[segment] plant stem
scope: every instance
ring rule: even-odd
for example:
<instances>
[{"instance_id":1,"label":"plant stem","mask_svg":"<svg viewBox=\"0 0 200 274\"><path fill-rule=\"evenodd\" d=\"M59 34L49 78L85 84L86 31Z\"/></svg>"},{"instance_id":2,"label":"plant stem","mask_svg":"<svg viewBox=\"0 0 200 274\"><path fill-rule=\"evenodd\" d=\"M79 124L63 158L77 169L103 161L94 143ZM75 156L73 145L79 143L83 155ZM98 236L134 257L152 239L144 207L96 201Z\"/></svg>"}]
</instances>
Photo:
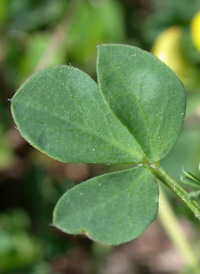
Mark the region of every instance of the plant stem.
<instances>
[{"instance_id":1,"label":"plant stem","mask_svg":"<svg viewBox=\"0 0 200 274\"><path fill-rule=\"evenodd\" d=\"M198 260L198 258L195 253L193 248L190 244L180 225L166 196L162 188L160 186L160 203L158 216L161 223L162 223L163 227L167 233L167 234L171 239L174 245L182 256L187 265L191 267L192 273L200 273L200 268Z\"/></svg>"},{"instance_id":2,"label":"plant stem","mask_svg":"<svg viewBox=\"0 0 200 274\"><path fill-rule=\"evenodd\" d=\"M74 0L69 3L69 5L67 11L63 19L60 24L56 27L54 31L50 42L46 51L35 68L34 72L36 72L50 65L51 61L54 56L66 42L67 34L70 28L74 18L79 9L80 5L82 4L84 0Z\"/></svg>"},{"instance_id":3,"label":"plant stem","mask_svg":"<svg viewBox=\"0 0 200 274\"><path fill-rule=\"evenodd\" d=\"M159 164L153 164L155 165L151 165L151 167L156 177L177 195L185 204L194 214L195 217L199 220L200 220L200 205L195 201L191 200L188 196L188 195L187 191L182 188L178 183L165 172Z\"/></svg>"}]
</instances>

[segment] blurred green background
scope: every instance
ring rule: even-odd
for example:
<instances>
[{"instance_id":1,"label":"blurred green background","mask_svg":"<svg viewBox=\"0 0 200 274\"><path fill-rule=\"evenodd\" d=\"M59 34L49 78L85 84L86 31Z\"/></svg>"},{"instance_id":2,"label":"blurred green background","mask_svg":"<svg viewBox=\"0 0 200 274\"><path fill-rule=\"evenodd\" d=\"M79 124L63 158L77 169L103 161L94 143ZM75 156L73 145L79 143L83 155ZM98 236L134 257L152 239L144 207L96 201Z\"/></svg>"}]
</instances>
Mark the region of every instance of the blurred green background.
<instances>
[{"instance_id":1,"label":"blurred green background","mask_svg":"<svg viewBox=\"0 0 200 274\"><path fill-rule=\"evenodd\" d=\"M72 236L64 234L51 226L53 207L64 192L75 185L96 175L113 171L127 166L108 166L63 164L51 159L32 148L24 141L15 127L10 112L10 99L25 79L35 72L47 66L59 64L71 64L87 72L95 79L96 45L103 43L122 43L137 46L152 52L169 65L182 80L187 90L187 112L183 133L172 151L162 163L163 167L175 178L179 180L183 167L200 177L198 166L200 162L200 12L200 0L68 0L0 0L0 273L27 274L96 274L191 273L194 269L191 262L189 269L187 255L183 256L165 226L158 217L141 237L129 243L116 247L106 247L93 242L83 236ZM198 262L200 258L200 225L193 215L173 194L165 191L182 230Z\"/></svg>"}]
</instances>

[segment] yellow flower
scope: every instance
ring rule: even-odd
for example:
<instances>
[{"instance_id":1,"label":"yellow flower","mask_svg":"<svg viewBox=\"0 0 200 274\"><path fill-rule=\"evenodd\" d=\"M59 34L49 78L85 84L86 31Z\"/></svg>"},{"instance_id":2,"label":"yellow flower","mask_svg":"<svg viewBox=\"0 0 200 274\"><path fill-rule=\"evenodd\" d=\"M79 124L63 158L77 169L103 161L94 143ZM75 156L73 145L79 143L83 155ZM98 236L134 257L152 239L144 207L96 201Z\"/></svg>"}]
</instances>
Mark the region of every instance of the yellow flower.
<instances>
[{"instance_id":1,"label":"yellow flower","mask_svg":"<svg viewBox=\"0 0 200 274\"><path fill-rule=\"evenodd\" d=\"M169 66L175 73L179 74L185 66L185 62L184 58L182 54L181 43L182 35L182 31L181 27L173 26L169 28L160 33L160 34L157 38L152 48L152 53L155 55Z\"/></svg>"},{"instance_id":2,"label":"yellow flower","mask_svg":"<svg viewBox=\"0 0 200 274\"><path fill-rule=\"evenodd\" d=\"M194 86L194 80L195 68L188 62L183 53L182 46L183 31L181 27L177 26L171 26L159 34L153 45L151 52L160 59L168 65L179 77L187 88L190 88Z\"/></svg>"},{"instance_id":3,"label":"yellow flower","mask_svg":"<svg viewBox=\"0 0 200 274\"><path fill-rule=\"evenodd\" d=\"M197 12L193 18L192 22L191 23L191 33L194 44L199 51L200 51L200 11L198 12Z\"/></svg>"}]
</instances>

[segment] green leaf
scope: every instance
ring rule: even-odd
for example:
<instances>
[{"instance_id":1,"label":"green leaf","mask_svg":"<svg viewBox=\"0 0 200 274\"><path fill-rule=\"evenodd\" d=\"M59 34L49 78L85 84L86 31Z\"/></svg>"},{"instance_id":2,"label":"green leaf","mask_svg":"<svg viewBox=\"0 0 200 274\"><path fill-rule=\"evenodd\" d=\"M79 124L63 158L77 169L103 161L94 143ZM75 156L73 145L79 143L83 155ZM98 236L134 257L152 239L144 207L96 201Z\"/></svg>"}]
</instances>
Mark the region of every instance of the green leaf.
<instances>
[{"instance_id":1,"label":"green leaf","mask_svg":"<svg viewBox=\"0 0 200 274\"><path fill-rule=\"evenodd\" d=\"M23 137L32 145L39 150L58 160L69 163L133 163L142 162L144 158L143 152L140 147L127 129L112 112L104 99L95 82L88 75L76 68L65 66L56 66L40 71L28 79L19 89L12 99L12 114L18 128Z\"/></svg>"},{"instance_id":2,"label":"green leaf","mask_svg":"<svg viewBox=\"0 0 200 274\"><path fill-rule=\"evenodd\" d=\"M99 90L96 83L86 74L76 68L65 66L52 67L41 71L30 78L20 88L12 100L12 112L16 123L23 137L38 149L63 162L96 163L143 163L146 157L151 162L158 161L169 152L179 136L183 124L185 109L185 91L180 81L168 67L154 56L137 48L123 45L102 45L98 51L98 61L97 68L98 72Z\"/></svg>"},{"instance_id":3,"label":"green leaf","mask_svg":"<svg viewBox=\"0 0 200 274\"><path fill-rule=\"evenodd\" d=\"M198 188L199 190L200 186L200 185L190 178L186 176L181 176L180 179L182 183L186 185L191 187Z\"/></svg>"},{"instance_id":4,"label":"green leaf","mask_svg":"<svg viewBox=\"0 0 200 274\"><path fill-rule=\"evenodd\" d=\"M151 54L135 47L114 44L112 45L103 45L99 47L98 51L97 70L99 87L110 107L121 122L126 126L128 130L139 143L147 158L150 162L154 162L158 161L167 155L174 145L178 138L182 129L184 120L186 99L185 98L185 91L181 82L172 70L161 61Z\"/></svg>"},{"instance_id":5,"label":"green leaf","mask_svg":"<svg viewBox=\"0 0 200 274\"><path fill-rule=\"evenodd\" d=\"M134 47L119 45L101 45L98 51L97 70L99 87L88 75L76 68L69 66L57 66L42 70L28 79L19 89L13 98L11 107L13 116L17 126L22 135L30 144L54 158L67 163L92 163L133 164L138 163L151 165L148 161L155 162L166 156L176 141L182 128L185 112L185 91L182 84L175 74L163 63L151 54ZM91 238L99 242L109 244L119 244L137 238L156 216L158 208L158 186L154 175L149 167L145 166L135 168L94 178L76 187L65 194L57 204L54 214L54 225L66 232L76 234L84 232Z\"/></svg>"},{"instance_id":6,"label":"green leaf","mask_svg":"<svg viewBox=\"0 0 200 274\"><path fill-rule=\"evenodd\" d=\"M200 190L198 191L194 191L189 193L188 196L190 199L199 199L200 197Z\"/></svg>"},{"instance_id":7,"label":"green leaf","mask_svg":"<svg viewBox=\"0 0 200 274\"><path fill-rule=\"evenodd\" d=\"M129 241L138 237L153 220L157 214L158 208L158 185L156 179L148 166L142 166L127 170L109 174L93 178L75 187L66 193L59 201L54 211L53 224L58 228L67 233L74 234L84 233L90 238L96 241L110 245L123 243Z\"/></svg>"},{"instance_id":8,"label":"green leaf","mask_svg":"<svg viewBox=\"0 0 200 274\"><path fill-rule=\"evenodd\" d=\"M186 177L187 177L197 184L198 184L199 188L200 186L200 179L196 177L196 176L189 172L184 169L184 168L183 166L182 170Z\"/></svg>"}]
</instances>

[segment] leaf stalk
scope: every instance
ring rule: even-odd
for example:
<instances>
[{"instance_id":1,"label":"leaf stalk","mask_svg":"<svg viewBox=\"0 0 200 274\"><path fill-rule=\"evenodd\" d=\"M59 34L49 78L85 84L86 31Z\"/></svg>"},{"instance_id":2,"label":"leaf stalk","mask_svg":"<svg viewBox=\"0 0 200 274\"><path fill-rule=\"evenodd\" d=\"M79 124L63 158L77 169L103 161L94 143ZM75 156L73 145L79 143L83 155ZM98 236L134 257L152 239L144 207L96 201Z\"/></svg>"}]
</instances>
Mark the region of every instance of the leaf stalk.
<instances>
[{"instance_id":1,"label":"leaf stalk","mask_svg":"<svg viewBox=\"0 0 200 274\"><path fill-rule=\"evenodd\" d=\"M189 196L188 197L188 192L179 185L176 180L175 180L166 173L158 163L151 165L151 167L154 173L158 180L165 184L168 188L174 192L185 204L193 213L196 218L200 221L200 205L195 201L191 200Z\"/></svg>"}]
</instances>

